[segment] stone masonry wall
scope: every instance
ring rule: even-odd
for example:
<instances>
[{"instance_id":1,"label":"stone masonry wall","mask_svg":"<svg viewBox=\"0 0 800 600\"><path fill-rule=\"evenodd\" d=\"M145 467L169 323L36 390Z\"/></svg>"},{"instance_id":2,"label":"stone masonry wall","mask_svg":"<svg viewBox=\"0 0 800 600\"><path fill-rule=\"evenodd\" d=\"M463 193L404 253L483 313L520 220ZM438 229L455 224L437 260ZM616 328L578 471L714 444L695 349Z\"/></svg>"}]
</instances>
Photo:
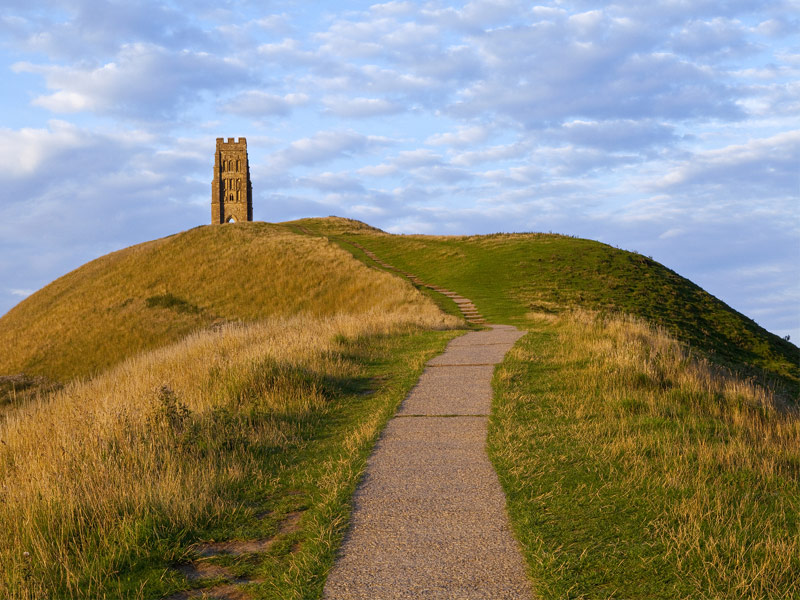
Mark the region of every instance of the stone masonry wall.
<instances>
[{"instance_id":1,"label":"stone masonry wall","mask_svg":"<svg viewBox=\"0 0 800 600\"><path fill-rule=\"evenodd\" d=\"M250 177L246 138L242 137L235 141L233 137L226 140L217 137L212 187L211 218L212 224L252 221L252 188Z\"/></svg>"}]
</instances>

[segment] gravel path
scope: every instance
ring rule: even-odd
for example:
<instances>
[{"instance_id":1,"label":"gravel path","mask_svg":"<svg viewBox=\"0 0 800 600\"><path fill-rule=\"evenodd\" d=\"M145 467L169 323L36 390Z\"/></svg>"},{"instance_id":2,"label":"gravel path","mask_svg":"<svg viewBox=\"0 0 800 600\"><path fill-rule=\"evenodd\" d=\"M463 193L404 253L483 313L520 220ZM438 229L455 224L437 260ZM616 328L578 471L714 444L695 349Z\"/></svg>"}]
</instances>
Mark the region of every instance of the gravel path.
<instances>
[{"instance_id":1,"label":"gravel path","mask_svg":"<svg viewBox=\"0 0 800 600\"><path fill-rule=\"evenodd\" d=\"M510 532L502 489L486 454L485 445L492 392L490 382L495 365L523 333L513 327L497 325L486 331L472 332L452 341L444 353L430 361L420 380L386 428L369 461L365 477L355 495L351 527L323 592L328 600L416 598L433 599L513 599L533 597L519 548Z\"/></svg>"}]
</instances>

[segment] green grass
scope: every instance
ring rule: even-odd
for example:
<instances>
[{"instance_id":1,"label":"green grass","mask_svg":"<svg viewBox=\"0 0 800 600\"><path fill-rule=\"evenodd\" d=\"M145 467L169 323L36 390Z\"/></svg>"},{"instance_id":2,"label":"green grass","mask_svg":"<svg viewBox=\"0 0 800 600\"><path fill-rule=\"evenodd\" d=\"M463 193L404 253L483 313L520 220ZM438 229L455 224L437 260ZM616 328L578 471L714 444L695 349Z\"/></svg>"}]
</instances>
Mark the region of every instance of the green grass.
<instances>
[{"instance_id":1,"label":"green grass","mask_svg":"<svg viewBox=\"0 0 800 600\"><path fill-rule=\"evenodd\" d=\"M647 257L593 241L552 234L498 234L479 236L454 236L390 235L340 219L305 219L297 222L307 229L340 241L354 240L397 268L415 273L426 281L446 287L471 299L489 322L528 326L530 312L559 312L575 308L635 315L663 328L702 354L747 376L771 379L795 399L800 392L800 350L793 344L767 331L688 280Z\"/></svg>"},{"instance_id":2,"label":"green grass","mask_svg":"<svg viewBox=\"0 0 800 600\"><path fill-rule=\"evenodd\" d=\"M318 598L347 525L351 497L378 434L419 376L426 361L439 352L458 331L429 331L406 327L406 332L349 335L337 333L330 342L321 342L322 353L290 364L262 357L254 362L236 358L224 369L211 367L209 383L198 382L209 408L198 407L189 392L163 385L152 392L151 400L131 409L130 421L98 432L100 456L90 449L58 458L54 469L66 476L50 482L46 474L30 491L49 492L19 506L26 514L0 535L0 595L5 598L115 598L158 599L181 589L205 588L228 578L188 582L178 568L199 557L194 549L204 541L267 540L264 551L202 559L228 568L233 575L251 581L244 586L254 598ZM0 454L0 469L8 476L29 466L15 463L25 454ZM63 485L87 490L88 496L79 500L58 490ZM101 488L120 479L137 494ZM107 376L116 381L127 379L126 369L141 370L135 363ZM296 526L284 531L280 526L292 515L299 517ZM98 422L107 417L90 413L85 417ZM7 498L10 507L17 504L16 491ZM70 473L84 474L70 482Z\"/></svg>"},{"instance_id":3,"label":"green grass","mask_svg":"<svg viewBox=\"0 0 800 600\"><path fill-rule=\"evenodd\" d=\"M293 434L291 443L279 451L249 449L252 461L230 486L220 492L227 509L215 508L215 517L193 531L182 532L177 538L159 540L150 556L144 556L128 570L131 574L119 592L124 597L136 597L142 588L144 598L160 598L164 594L185 588L181 576L165 562L164 546L174 546L167 556L192 557L191 543L197 540L256 539L274 538L275 542L265 553L217 557L211 561L229 568L238 576L254 581L247 588L254 598L321 598L322 587L348 523L351 497L378 434L417 379L426 360L441 351L454 332L423 332L403 336L343 339L339 343L339 359L358 365L359 377L347 380L327 381L310 373L296 372L291 375L297 388L313 388L323 394L328 406L309 415L283 415L284 427ZM238 399L255 397L274 376L268 367L248 381L234 383L230 393ZM281 535L277 527L292 513L302 514L296 530ZM227 419L241 418L248 408L241 405ZM359 435L359 430L366 427L367 435ZM258 428L257 419L250 424Z\"/></svg>"},{"instance_id":4,"label":"green grass","mask_svg":"<svg viewBox=\"0 0 800 600\"><path fill-rule=\"evenodd\" d=\"M797 578L800 566L800 415L777 408L761 389L730 379L704 364L693 364L674 341L641 325L612 319L565 318L534 323L531 332L507 357L495 377L495 396L489 436L490 453L505 490L513 526L524 550L539 597L581 599L631 598L666 599L797 599Z\"/></svg>"},{"instance_id":5,"label":"green grass","mask_svg":"<svg viewBox=\"0 0 800 600\"><path fill-rule=\"evenodd\" d=\"M229 540L270 540L264 551L206 559L247 580L254 598L318 598L347 522L350 496L379 431L418 376L425 361L457 333L423 329L454 325L429 304L458 315L454 302L422 287L427 299L383 270L349 242L356 241L393 265L470 298L490 322L515 324L531 331L498 370L489 448L508 497L513 524L542 598L789 598L798 571L800 436L795 409L780 409L765 390L695 360L701 355L796 395L800 361L797 347L769 333L685 279L648 258L587 240L540 234L457 237L392 236L350 219L308 219L278 226L260 223L200 228L123 250L89 263L30 297L0 320L0 342L16 351L1 362L0 399L15 404L0 431L0 522L0 595L11 598L70 597L155 599L181 589L210 586L227 578L188 583L176 567L197 559L198 543ZM36 390L58 385L40 374L64 381L99 373L97 377L35 401ZM619 316L626 312L664 327L659 333ZM260 320L302 314L290 328ZM693 348L692 358L667 333ZM296 527L284 527L292 515L300 515Z\"/></svg>"},{"instance_id":6,"label":"green grass","mask_svg":"<svg viewBox=\"0 0 800 600\"><path fill-rule=\"evenodd\" d=\"M684 599L797 598L795 584L800 568L800 418L797 413L798 348L764 330L685 279L648 258L591 241L555 235L500 235L461 237L393 236L328 219L301 221L301 226L343 244L356 241L390 264L471 298L490 322L514 324L532 331L507 357L495 376L495 398L489 436L490 453L506 492L512 524L525 554L539 598L637 598ZM630 321L626 314L639 316L644 322ZM656 332L642 323L660 326Z\"/></svg>"}]
</instances>

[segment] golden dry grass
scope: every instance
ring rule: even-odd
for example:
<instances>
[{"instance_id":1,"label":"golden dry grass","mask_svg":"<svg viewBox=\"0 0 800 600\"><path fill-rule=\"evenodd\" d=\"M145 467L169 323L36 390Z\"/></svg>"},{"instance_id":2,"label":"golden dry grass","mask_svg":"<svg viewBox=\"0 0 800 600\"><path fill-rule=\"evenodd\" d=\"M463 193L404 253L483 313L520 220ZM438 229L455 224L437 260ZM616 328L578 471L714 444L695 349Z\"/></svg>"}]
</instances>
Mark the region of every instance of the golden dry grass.
<instances>
[{"instance_id":1,"label":"golden dry grass","mask_svg":"<svg viewBox=\"0 0 800 600\"><path fill-rule=\"evenodd\" d=\"M10 416L0 430L0 544L0 596L30 598L61 588L74 597L92 597L107 586L116 563L137 550L135 546L150 534L138 530L151 522L153 527L179 531L226 508L221 491L251 471L257 449L281 452L297 440L291 423L312 414L324 419L330 400L316 382L357 377L359 366L334 352L338 339L351 339L456 323L426 302L408 302L405 289L398 286L396 295L363 314L322 318L310 316L278 317L255 324L222 326L218 331L200 331L177 343L127 360L92 381L71 384L47 401L27 405ZM359 446L377 431L374 417L355 430L349 444ZM327 476L334 477L346 465L331 465ZM234 451L220 451L232 443Z\"/></svg>"},{"instance_id":2,"label":"golden dry grass","mask_svg":"<svg viewBox=\"0 0 800 600\"><path fill-rule=\"evenodd\" d=\"M206 226L115 252L89 263L59 279L20 303L0 320L0 376L24 372L30 375L43 375L63 381L97 373L138 352L174 342L190 332L218 323L255 320L270 316L303 313L311 315L357 314L367 312L379 304L390 310L418 302L418 296L410 286L401 294L390 276L369 269L326 239L293 234L285 227L262 223L244 223L231 226Z\"/></svg>"},{"instance_id":3,"label":"golden dry grass","mask_svg":"<svg viewBox=\"0 0 800 600\"><path fill-rule=\"evenodd\" d=\"M361 362L342 353L343 340L374 339L416 331L456 327L463 321L441 313L432 302L403 280L365 266L327 240L295 235L280 227L256 223L221 227L205 227L117 252L88 264L29 298L0 321L0 337L15 351L2 355L0 371L41 370L66 378L111 367L91 380L74 380L58 392L7 411L0 432L0 598L103 597L116 581L122 591L127 569L148 552L169 561L180 532L194 530L230 511L232 489L270 485L261 465L268 456L293 456L306 446L310 423L324 423L338 393L334 388L365 377ZM329 457L315 489L338 502L330 505L336 521L343 489L354 484L358 463L386 416L380 410L357 417L355 427ZM320 516L318 539L335 542L330 523ZM299 553L297 559L314 562L311 550ZM167 298L168 302L147 306L151 297ZM421 363L403 367L403 372L421 369ZM173 545L157 550L164 539Z\"/></svg>"}]
</instances>

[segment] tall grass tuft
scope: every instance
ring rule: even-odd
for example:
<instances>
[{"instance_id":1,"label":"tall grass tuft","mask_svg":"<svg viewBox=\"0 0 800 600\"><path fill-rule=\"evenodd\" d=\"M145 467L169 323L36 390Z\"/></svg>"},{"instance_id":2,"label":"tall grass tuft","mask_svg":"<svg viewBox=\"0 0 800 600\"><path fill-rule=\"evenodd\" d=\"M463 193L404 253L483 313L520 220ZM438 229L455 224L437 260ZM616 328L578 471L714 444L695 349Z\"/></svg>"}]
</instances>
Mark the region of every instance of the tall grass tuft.
<instances>
[{"instance_id":1,"label":"tall grass tuft","mask_svg":"<svg viewBox=\"0 0 800 600\"><path fill-rule=\"evenodd\" d=\"M496 412L491 430L492 454L509 497L510 512L543 597L605 598L610 597L761 599L796 597L800 558L800 419L798 409L755 381L738 378L692 355L667 333L631 317L606 317L579 311L567 315L540 317L526 341L512 351L497 376Z\"/></svg>"}]
</instances>

